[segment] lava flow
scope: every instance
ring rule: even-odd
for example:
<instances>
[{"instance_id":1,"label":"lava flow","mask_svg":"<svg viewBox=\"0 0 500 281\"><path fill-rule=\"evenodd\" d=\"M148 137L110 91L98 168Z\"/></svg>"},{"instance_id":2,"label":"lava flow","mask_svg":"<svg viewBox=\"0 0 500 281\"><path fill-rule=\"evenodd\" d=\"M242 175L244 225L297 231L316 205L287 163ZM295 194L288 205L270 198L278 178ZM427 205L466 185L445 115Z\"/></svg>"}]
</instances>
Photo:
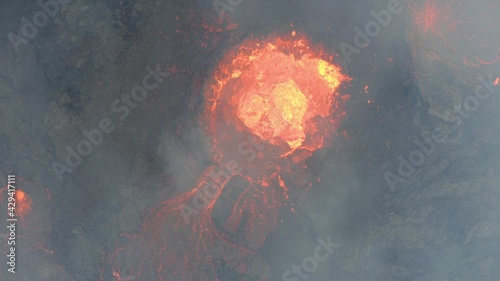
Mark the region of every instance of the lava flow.
<instances>
[{"instance_id":1,"label":"lava flow","mask_svg":"<svg viewBox=\"0 0 500 281\"><path fill-rule=\"evenodd\" d=\"M337 87L348 79L341 71L340 67L330 64L325 60L308 52L309 48L305 39L301 38L290 41L279 39L272 43L250 42L241 47L230 61L223 62L216 78L218 83L215 87L212 96L208 99L214 102L211 114L215 114L217 103L230 106L224 116L224 120L231 120L237 125L243 125L255 135L274 145L287 145L292 150L306 146L313 150L319 148L322 144L322 134L326 133L318 131L314 118L324 118L337 111L339 96L335 91ZM212 120L217 119L213 115Z\"/></svg>"},{"instance_id":2,"label":"lava flow","mask_svg":"<svg viewBox=\"0 0 500 281\"><path fill-rule=\"evenodd\" d=\"M480 66L489 65L500 62L500 49L498 39L498 28L496 20L499 8L497 0L483 0L476 2L470 2L459 0L409 0L408 5L411 19L409 35L415 59L424 59L441 62L456 69L461 69L461 65L470 66Z\"/></svg>"},{"instance_id":3,"label":"lava flow","mask_svg":"<svg viewBox=\"0 0 500 281\"><path fill-rule=\"evenodd\" d=\"M136 235L124 235L125 244L112 255L113 275L118 280L133 278L140 280L217 280L221 270L233 271L242 276L252 276L266 281L271 269L258 253L268 235L277 225L281 210L294 210L288 185L306 187L311 185L304 160L331 139L339 122L345 113L342 108L347 96L339 95L339 87L350 80L333 61L333 56L326 55L320 46L315 46L304 37L294 33L286 36L270 36L264 39L248 39L239 46L227 52L215 70L212 83L207 86L205 112L201 121L213 142L213 165L208 168L194 188L162 203L155 209ZM132 260L139 254L140 259Z\"/></svg>"}]
</instances>

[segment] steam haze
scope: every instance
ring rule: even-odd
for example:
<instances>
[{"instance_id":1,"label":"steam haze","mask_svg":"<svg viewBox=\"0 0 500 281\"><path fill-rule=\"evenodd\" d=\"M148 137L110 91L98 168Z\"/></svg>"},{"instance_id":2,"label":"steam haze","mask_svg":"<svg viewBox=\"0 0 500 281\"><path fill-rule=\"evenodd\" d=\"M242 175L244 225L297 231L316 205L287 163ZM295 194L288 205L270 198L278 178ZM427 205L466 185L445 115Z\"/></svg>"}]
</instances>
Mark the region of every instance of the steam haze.
<instances>
[{"instance_id":1,"label":"steam haze","mask_svg":"<svg viewBox=\"0 0 500 281\"><path fill-rule=\"evenodd\" d=\"M1 1L0 48L0 174L3 181L1 220L8 226L8 175L16 175L17 205L15 273L9 272L9 229L2 227L0 280L42 280L291 281L496 281L500 275L500 120L500 25L498 1L411 0L335 1L260 0L168 1L103 0L43 1L52 7L25 0L13 2ZM274 131L274 140L250 127L241 116L227 117L241 109L240 91L259 92L242 81L251 68L269 57L263 56L236 72L243 55L252 45L254 52L277 37L288 43L306 37L307 52L320 55L347 77L333 92L332 115L312 118L300 126ZM300 150L289 152L292 142L277 135L299 128L307 133ZM277 61L261 73L289 73ZM268 115L296 107L299 97L288 107L270 109ZM310 113L325 105L322 99L306 109ZM253 108L264 110L272 102L266 101ZM308 92L303 96L311 100L320 93ZM290 68L307 66L305 59ZM306 87L321 87L314 79ZM302 82L310 73L296 75ZM276 50L287 49L275 41ZM263 101L266 93L256 93Z\"/></svg>"}]
</instances>

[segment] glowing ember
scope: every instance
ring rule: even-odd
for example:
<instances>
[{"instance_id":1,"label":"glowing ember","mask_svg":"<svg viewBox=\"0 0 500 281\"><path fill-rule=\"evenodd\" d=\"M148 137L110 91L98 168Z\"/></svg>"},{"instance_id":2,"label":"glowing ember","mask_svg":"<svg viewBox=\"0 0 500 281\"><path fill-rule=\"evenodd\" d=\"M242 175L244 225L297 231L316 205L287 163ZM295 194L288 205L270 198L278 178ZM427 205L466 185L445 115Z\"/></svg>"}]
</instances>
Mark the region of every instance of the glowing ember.
<instances>
[{"instance_id":1,"label":"glowing ember","mask_svg":"<svg viewBox=\"0 0 500 281\"><path fill-rule=\"evenodd\" d=\"M428 32L432 32L438 35L442 35L444 29L451 30L455 30L457 22L453 17L450 9L454 1L452 1L446 4L437 4L435 0L425 0L422 7L418 7L414 2L410 1L410 6L413 10L414 24L425 33Z\"/></svg>"},{"instance_id":2,"label":"glowing ember","mask_svg":"<svg viewBox=\"0 0 500 281\"><path fill-rule=\"evenodd\" d=\"M409 0L408 5L408 10L411 17L408 18L408 40L411 47L414 63L414 77L425 100L430 105L429 112L437 117L445 119L444 113L454 109L450 106L462 100L461 93L454 89L458 84L467 85L473 83L470 78L478 73L491 73L500 63L499 33L498 24L494 21L498 16L499 1L493 0L481 0L474 2L459 0ZM456 80L451 83L448 77L452 77Z\"/></svg>"},{"instance_id":3,"label":"glowing ember","mask_svg":"<svg viewBox=\"0 0 500 281\"><path fill-rule=\"evenodd\" d=\"M408 5L412 19L410 35L414 56L416 56L417 49L423 52L428 59L442 61L447 63L437 52L435 45L439 42L438 46L442 46L448 50L454 49L450 40L450 34L458 35L458 25L461 21L456 18L454 11L457 5L456 0L446 1L442 1L437 4L435 0L410 0ZM427 42L436 41L436 43L424 44Z\"/></svg>"},{"instance_id":4,"label":"glowing ember","mask_svg":"<svg viewBox=\"0 0 500 281\"><path fill-rule=\"evenodd\" d=\"M9 191L8 186L0 189L0 201L4 202L3 201L6 196L12 192L14 197L15 201L11 202L9 200L9 204L13 204L14 205L9 205L9 209L11 206L15 216L20 218L21 221L25 221L25 217L32 211L31 205L32 201L30 197L26 193L26 192L20 189L16 189L12 191ZM25 180L19 179L23 181Z\"/></svg>"},{"instance_id":5,"label":"glowing ember","mask_svg":"<svg viewBox=\"0 0 500 281\"><path fill-rule=\"evenodd\" d=\"M22 190L17 189L16 194L16 215L20 217L22 221L23 220L27 214L31 212L31 200L26 193Z\"/></svg>"},{"instance_id":6,"label":"glowing ember","mask_svg":"<svg viewBox=\"0 0 500 281\"><path fill-rule=\"evenodd\" d=\"M500 61L500 48L498 48L498 36L494 36L498 29L494 22L497 17L498 1L492 0L481 0L481 3L452 0L410 0L408 4L411 20L410 40L413 46L414 56L418 48L428 60L439 61L455 68L459 67L458 63L462 62L468 66L490 65Z\"/></svg>"}]
</instances>

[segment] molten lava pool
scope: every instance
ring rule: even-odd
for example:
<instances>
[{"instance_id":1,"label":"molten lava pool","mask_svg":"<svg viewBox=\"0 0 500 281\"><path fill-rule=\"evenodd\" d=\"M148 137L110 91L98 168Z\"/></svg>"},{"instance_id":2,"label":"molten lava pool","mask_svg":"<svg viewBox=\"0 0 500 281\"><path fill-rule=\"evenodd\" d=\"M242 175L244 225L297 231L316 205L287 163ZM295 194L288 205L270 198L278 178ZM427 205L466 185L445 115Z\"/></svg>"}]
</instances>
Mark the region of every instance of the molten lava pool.
<instances>
[{"instance_id":1,"label":"molten lava pool","mask_svg":"<svg viewBox=\"0 0 500 281\"><path fill-rule=\"evenodd\" d=\"M333 57L326 58L320 48L315 48L303 37L297 36L295 32L291 36L270 38L266 40L248 40L234 51L230 52L220 64L215 78L217 82L209 98L214 102L211 108L211 113L215 112L218 106L223 106L225 112L224 119L231 121L241 129L246 129L263 140L271 144L285 146L290 150L294 150L300 147L307 147L314 150L322 146L324 132L319 126L320 119L324 119L335 113L340 113L339 103L340 97L336 89L343 83L351 79L342 73L340 67L329 62Z\"/></svg>"}]
</instances>

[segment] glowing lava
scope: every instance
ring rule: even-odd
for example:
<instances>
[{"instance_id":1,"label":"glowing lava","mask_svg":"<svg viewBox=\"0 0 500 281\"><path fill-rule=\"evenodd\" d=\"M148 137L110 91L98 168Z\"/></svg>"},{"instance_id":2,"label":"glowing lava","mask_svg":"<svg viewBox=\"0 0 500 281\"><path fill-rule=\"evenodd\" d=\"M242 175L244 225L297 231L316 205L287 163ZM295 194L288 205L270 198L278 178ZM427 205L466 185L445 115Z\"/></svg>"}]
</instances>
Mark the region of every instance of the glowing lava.
<instances>
[{"instance_id":1,"label":"glowing lava","mask_svg":"<svg viewBox=\"0 0 500 281\"><path fill-rule=\"evenodd\" d=\"M255 92L247 93L240 101L240 105L237 111L238 117L257 135L264 139L271 141L276 138L283 139L293 148L300 146L306 137L303 130L304 117L307 109L308 101L293 80L275 85L275 88L269 91L268 94L264 93L260 94Z\"/></svg>"},{"instance_id":2,"label":"glowing lava","mask_svg":"<svg viewBox=\"0 0 500 281\"><path fill-rule=\"evenodd\" d=\"M27 194L22 190L17 189L16 194L16 215L20 217L22 221L26 218L24 217L31 212L31 200Z\"/></svg>"},{"instance_id":3,"label":"glowing lava","mask_svg":"<svg viewBox=\"0 0 500 281\"><path fill-rule=\"evenodd\" d=\"M0 190L0 201L3 201L6 196L10 194L8 193L13 193L15 201L9 202L9 208L12 208L13 214L17 217L24 222L26 216L30 213L32 209L31 205L32 201L31 199L25 191L20 189L15 189L9 192L8 185ZM23 181L23 179L19 179Z\"/></svg>"},{"instance_id":4,"label":"glowing lava","mask_svg":"<svg viewBox=\"0 0 500 281\"><path fill-rule=\"evenodd\" d=\"M306 39L292 35L288 39L276 38L268 42L262 42L258 40L249 40L237 50L230 53L219 66L219 71L216 76L217 83L213 89L212 97L215 101L212 112L218 103L231 105L231 111L224 115L225 119L234 121L238 127L240 122L255 135L274 145L287 144L289 149L294 150L302 146L314 149L322 146L322 135L328 131L318 132L318 128L316 118L326 118L333 113L339 114L338 110L340 97L336 91L342 83L351 79L342 73L340 67L330 63L322 57L321 51L312 49ZM238 117L239 122L233 118Z\"/></svg>"},{"instance_id":5,"label":"glowing lava","mask_svg":"<svg viewBox=\"0 0 500 281\"><path fill-rule=\"evenodd\" d=\"M451 1L447 3L443 4L439 4L434 0L425 0L420 8L414 1L410 1L410 8L413 13L413 18L415 26L419 29L424 33L431 32L437 35L443 35L443 32L456 30L458 22L454 17L452 11L452 7L456 1Z\"/></svg>"},{"instance_id":6,"label":"glowing lava","mask_svg":"<svg viewBox=\"0 0 500 281\"><path fill-rule=\"evenodd\" d=\"M266 238L279 222L279 214L285 206L294 212L294 205L290 200L288 182L304 193L312 185L304 160L315 150L323 146L326 139L335 133L335 129L344 113L342 106L347 97L339 95L339 86L351 79L342 73L340 67L331 63L334 57L325 55L322 50L293 32L291 36L283 37L272 36L265 39L249 39L225 55L215 70L213 83L207 85L206 99L207 103L202 125L206 127L213 142L213 165L209 166L194 187L163 202L153 210L136 235L124 234L122 238L128 240L125 246L120 246L111 257L113 267L111 271L115 280L126 280L125 276L142 280L218 280L218 273L221 268L229 268L241 274L243 281L249 276L268 281L271 269L259 254L259 249L264 245Z\"/></svg>"},{"instance_id":7,"label":"glowing lava","mask_svg":"<svg viewBox=\"0 0 500 281\"><path fill-rule=\"evenodd\" d=\"M481 0L477 2L470 2L459 0L409 0L408 5L411 21L410 38L415 57L419 51L429 60L442 62L454 68L459 68L461 63L468 66L490 65L500 61L500 49L498 45L498 25L494 22L497 17L498 1L492 0Z\"/></svg>"},{"instance_id":8,"label":"glowing lava","mask_svg":"<svg viewBox=\"0 0 500 281\"><path fill-rule=\"evenodd\" d=\"M454 111L453 105L462 104L466 96L464 89L476 83L474 80L478 73L487 76L491 73L495 73L500 61L500 34L497 23L499 4L497 0L479 0L474 2L459 0L409 0L408 5L408 42L412 49L414 78L424 99L429 105L428 113L446 122L448 114Z\"/></svg>"}]
</instances>

